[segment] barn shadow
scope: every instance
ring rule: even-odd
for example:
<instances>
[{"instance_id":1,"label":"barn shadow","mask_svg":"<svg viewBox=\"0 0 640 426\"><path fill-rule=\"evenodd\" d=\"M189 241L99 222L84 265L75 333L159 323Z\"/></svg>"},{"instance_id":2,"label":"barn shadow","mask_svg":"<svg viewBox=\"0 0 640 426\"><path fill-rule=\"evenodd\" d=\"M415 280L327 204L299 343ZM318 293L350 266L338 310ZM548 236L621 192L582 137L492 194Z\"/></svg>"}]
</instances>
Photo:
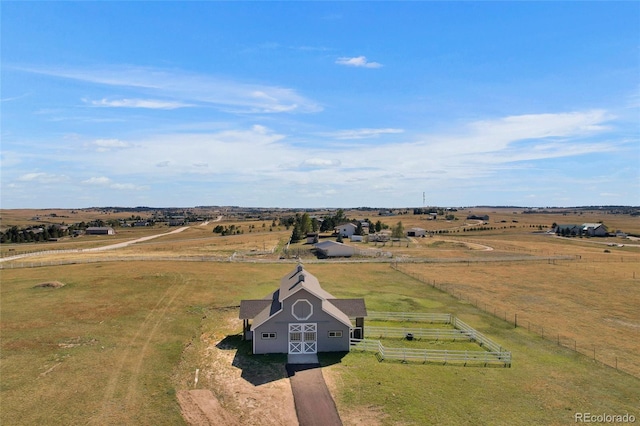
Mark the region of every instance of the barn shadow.
<instances>
[{"instance_id":1,"label":"barn shadow","mask_svg":"<svg viewBox=\"0 0 640 426\"><path fill-rule=\"evenodd\" d=\"M235 355L232 362L232 366L240 369L242 378L255 386L259 386L268 383L276 381L291 376L287 369L287 354L264 354L256 355L252 354L252 345L251 341L243 340L241 334L227 336L218 343L216 347L221 350L236 350ZM323 367L339 363L348 352L326 352L328 353L318 353L319 367Z\"/></svg>"}]
</instances>

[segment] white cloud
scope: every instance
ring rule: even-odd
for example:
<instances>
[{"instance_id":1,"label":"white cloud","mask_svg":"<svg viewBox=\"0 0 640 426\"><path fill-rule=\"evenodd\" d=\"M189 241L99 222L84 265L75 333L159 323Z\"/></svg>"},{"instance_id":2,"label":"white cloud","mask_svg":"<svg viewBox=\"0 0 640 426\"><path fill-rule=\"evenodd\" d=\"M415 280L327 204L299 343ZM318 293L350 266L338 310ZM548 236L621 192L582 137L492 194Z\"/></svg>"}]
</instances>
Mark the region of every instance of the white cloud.
<instances>
[{"instance_id":1,"label":"white cloud","mask_svg":"<svg viewBox=\"0 0 640 426\"><path fill-rule=\"evenodd\" d=\"M98 139L90 143L91 145L96 146L99 152L104 152L109 151L115 149L120 149L129 148L130 144L126 142L122 141L118 139Z\"/></svg>"},{"instance_id":2,"label":"white cloud","mask_svg":"<svg viewBox=\"0 0 640 426\"><path fill-rule=\"evenodd\" d=\"M325 133L324 136L331 137L338 139L360 139L376 137L386 134L397 134L405 132L403 129L387 128L365 128L363 129L356 129L336 131L336 132Z\"/></svg>"},{"instance_id":3,"label":"white cloud","mask_svg":"<svg viewBox=\"0 0 640 426\"><path fill-rule=\"evenodd\" d=\"M117 183L115 184L110 185L110 188L118 190L137 191L148 190L150 186L142 185L137 185L128 183L120 184Z\"/></svg>"},{"instance_id":4,"label":"white cloud","mask_svg":"<svg viewBox=\"0 0 640 426\"><path fill-rule=\"evenodd\" d=\"M285 112L308 113L317 112L323 109L319 104L299 94L293 89L270 85L247 83L228 78L224 78L203 74L193 73L177 70L129 66L113 66L92 69L52 68L48 69L22 68L24 71L110 86L120 87L146 95L166 99L162 101L135 98L117 101L97 100L99 106L104 101L104 106L139 107L153 108L175 106L188 106L194 103L216 107L226 111L238 113L280 113Z\"/></svg>"},{"instance_id":5,"label":"white cloud","mask_svg":"<svg viewBox=\"0 0 640 426\"><path fill-rule=\"evenodd\" d=\"M311 168L330 168L340 166L341 164L340 160L332 159L315 158L311 158L303 161L301 165L302 167Z\"/></svg>"},{"instance_id":6,"label":"white cloud","mask_svg":"<svg viewBox=\"0 0 640 426\"><path fill-rule=\"evenodd\" d=\"M27 182L31 182L44 184L53 183L58 183L66 181L69 179L68 176L63 175L59 175L42 172L33 172L24 174L18 177L17 181Z\"/></svg>"},{"instance_id":7,"label":"white cloud","mask_svg":"<svg viewBox=\"0 0 640 426\"><path fill-rule=\"evenodd\" d=\"M92 177L88 179L81 182L84 184L95 185L107 185L111 183L111 180L107 177Z\"/></svg>"},{"instance_id":8,"label":"white cloud","mask_svg":"<svg viewBox=\"0 0 640 426\"><path fill-rule=\"evenodd\" d=\"M137 191L144 190L148 190L149 187L145 185L138 185L127 183L114 183L110 178L103 176L99 177L92 177L81 182L84 184L100 186L116 190L133 190Z\"/></svg>"},{"instance_id":9,"label":"white cloud","mask_svg":"<svg viewBox=\"0 0 640 426\"><path fill-rule=\"evenodd\" d=\"M348 66L370 68L379 68L383 66L383 65L377 62L369 62L365 56L360 56L356 57L341 57L336 60L336 64Z\"/></svg>"},{"instance_id":10,"label":"white cloud","mask_svg":"<svg viewBox=\"0 0 640 426\"><path fill-rule=\"evenodd\" d=\"M149 99L126 99L108 100L104 98L100 100L88 101L92 106L107 107L141 108L154 109L159 109L168 110L193 106L194 105L176 101L165 101Z\"/></svg>"}]
</instances>

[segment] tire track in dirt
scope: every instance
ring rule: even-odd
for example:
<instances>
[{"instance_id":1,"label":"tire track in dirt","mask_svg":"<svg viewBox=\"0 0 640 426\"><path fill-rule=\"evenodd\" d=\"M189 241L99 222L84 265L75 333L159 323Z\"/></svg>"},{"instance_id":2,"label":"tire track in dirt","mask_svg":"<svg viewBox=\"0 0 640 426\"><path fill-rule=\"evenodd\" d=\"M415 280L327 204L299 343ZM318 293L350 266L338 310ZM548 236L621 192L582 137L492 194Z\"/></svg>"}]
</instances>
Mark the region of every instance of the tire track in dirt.
<instances>
[{"instance_id":1,"label":"tire track in dirt","mask_svg":"<svg viewBox=\"0 0 640 426\"><path fill-rule=\"evenodd\" d=\"M147 337L137 357L137 361L130 377L127 395L125 399L126 403L125 407L125 411L127 411L133 407L135 407L138 401L138 391L139 382L138 378L142 369L143 362L147 354L150 344L150 343L155 336L166 315L166 313L188 282L181 274L180 279L181 283L178 285L176 290L172 293L171 297L158 314L154 324L147 336Z\"/></svg>"},{"instance_id":2,"label":"tire track in dirt","mask_svg":"<svg viewBox=\"0 0 640 426\"><path fill-rule=\"evenodd\" d=\"M102 409L93 423L102 425L111 423L108 418L115 413L113 412L116 408L116 402L114 399L120 380L124 370L128 370L132 362L132 353L136 345L140 340L142 336L147 336L129 376L126 378L128 385L127 399L135 390L135 386L138 380L140 373L144 356L154 335L163 319L168 309L184 287L185 281L184 277L180 273L179 277L175 277L171 285L164 292L138 328L135 334L126 345L123 353L116 366L112 371L106 387L104 396L102 400ZM125 402L122 410L126 412L131 404Z\"/></svg>"}]
</instances>

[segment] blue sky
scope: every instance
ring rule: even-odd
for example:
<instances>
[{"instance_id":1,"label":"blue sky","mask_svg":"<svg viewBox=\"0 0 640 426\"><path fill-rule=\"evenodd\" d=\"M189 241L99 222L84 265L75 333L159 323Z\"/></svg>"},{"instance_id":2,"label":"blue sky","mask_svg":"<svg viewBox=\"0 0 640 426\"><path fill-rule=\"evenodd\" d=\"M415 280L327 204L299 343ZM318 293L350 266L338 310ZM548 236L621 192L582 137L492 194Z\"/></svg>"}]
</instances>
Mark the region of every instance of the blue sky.
<instances>
[{"instance_id":1,"label":"blue sky","mask_svg":"<svg viewBox=\"0 0 640 426\"><path fill-rule=\"evenodd\" d=\"M427 205L450 206L491 205L552 206L603 205L640 205L640 2L1 2L1 200L2 208L231 205L273 207L403 207Z\"/></svg>"}]
</instances>

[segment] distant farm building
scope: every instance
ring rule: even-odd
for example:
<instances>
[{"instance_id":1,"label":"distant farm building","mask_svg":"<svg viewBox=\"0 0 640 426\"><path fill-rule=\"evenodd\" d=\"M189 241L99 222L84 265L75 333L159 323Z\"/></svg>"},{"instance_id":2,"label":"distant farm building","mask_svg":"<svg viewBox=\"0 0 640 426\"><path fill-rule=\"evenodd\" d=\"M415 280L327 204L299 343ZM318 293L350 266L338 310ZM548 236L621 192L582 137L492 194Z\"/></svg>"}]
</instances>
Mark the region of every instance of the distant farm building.
<instances>
[{"instance_id":1,"label":"distant farm building","mask_svg":"<svg viewBox=\"0 0 640 426\"><path fill-rule=\"evenodd\" d=\"M345 244L332 241L324 241L320 243L314 244L314 246L316 253L319 258L340 257L352 257L355 253L355 248Z\"/></svg>"},{"instance_id":2,"label":"distant farm building","mask_svg":"<svg viewBox=\"0 0 640 426\"><path fill-rule=\"evenodd\" d=\"M353 242L363 242L364 237L361 235L353 235L351 236L350 237L350 241Z\"/></svg>"},{"instance_id":3,"label":"distant farm building","mask_svg":"<svg viewBox=\"0 0 640 426\"><path fill-rule=\"evenodd\" d=\"M115 230L111 227L88 227L84 232L88 235L115 235Z\"/></svg>"},{"instance_id":4,"label":"distant farm building","mask_svg":"<svg viewBox=\"0 0 640 426\"><path fill-rule=\"evenodd\" d=\"M426 230L422 228L416 227L407 230L406 232L408 237L424 237L426 234Z\"/></svg>"},{"instance_id":5,"label":"distant farm building","mask_svg":"<svg viewBox=\"0 0 640 426\"><path fill-rule=\"evenodd\" d=\"M306 236L306 240L307 244L313 244L318 243L319 239L319 233L315 232L311 233L307 233Z\"/></svg>"},{"instance_id":6,"label":"distant farm building","mask_svg":"<svg viewBox=\"0 0 640 426\"><path fill-rule=\"evenodd\" d=\"M286 275L281 279L279 288L261 300L241 300L239 318L243 320L243 339L252 340L253 354L281 353L294 354L314 354L320 352L328 352L349 351L351 337L363 338L364 319L367 315L364 299L337 299L329 293L322 289L317 278L298 265L296 269ZM351 322L351 318L355 318L355 325Z\"/></svg>"}]
</instances>

